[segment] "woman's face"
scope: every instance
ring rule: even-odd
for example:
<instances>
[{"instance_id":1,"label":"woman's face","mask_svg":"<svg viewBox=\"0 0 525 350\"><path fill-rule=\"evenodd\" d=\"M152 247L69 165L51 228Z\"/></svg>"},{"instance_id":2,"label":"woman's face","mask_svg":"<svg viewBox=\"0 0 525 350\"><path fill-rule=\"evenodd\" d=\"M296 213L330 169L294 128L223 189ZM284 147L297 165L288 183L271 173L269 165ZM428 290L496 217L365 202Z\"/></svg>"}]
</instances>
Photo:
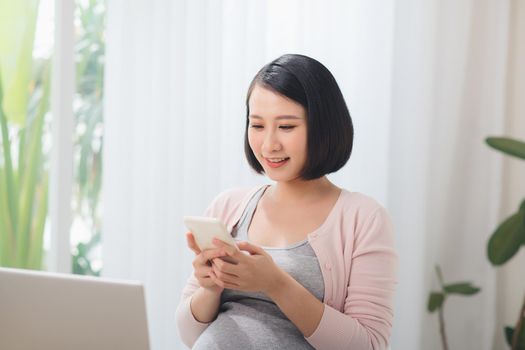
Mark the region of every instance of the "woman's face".
<instances>
[{"instance_id":1,"label":"woman's face","mask_svg":"<svg viewBox=\"0 0 525 350\"><path fill-rule=\"evenodd\" d=\"M249 117L248 138L250 147L269 178L275 181L289 181L297 179L306 162L307 154L307 134L306 111L300 104L260 86L256 85L252 91L248 104L250 113Z\"/></svg>"}]
</instances>

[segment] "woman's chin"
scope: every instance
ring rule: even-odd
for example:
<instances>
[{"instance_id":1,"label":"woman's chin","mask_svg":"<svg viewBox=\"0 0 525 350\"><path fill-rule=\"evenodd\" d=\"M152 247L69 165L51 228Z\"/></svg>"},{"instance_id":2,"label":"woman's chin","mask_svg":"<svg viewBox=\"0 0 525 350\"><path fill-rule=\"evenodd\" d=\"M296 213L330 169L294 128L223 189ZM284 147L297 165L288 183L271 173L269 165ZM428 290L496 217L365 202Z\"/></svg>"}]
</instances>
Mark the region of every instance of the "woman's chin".
<instances>
[{"instance_id":1,"label":"woman's chin","mask_svg":"<svg viewBox=\"0 0 525 350\"><path fill-rule=\"evenodd\" d=\"M289 182L294 180L298 178L298 176L297 175L283 174L277 174L270 169L270 171L267 171L265 168L265 173L268 178L273 181L278 182Z\"/></svg>"}]
</instances>

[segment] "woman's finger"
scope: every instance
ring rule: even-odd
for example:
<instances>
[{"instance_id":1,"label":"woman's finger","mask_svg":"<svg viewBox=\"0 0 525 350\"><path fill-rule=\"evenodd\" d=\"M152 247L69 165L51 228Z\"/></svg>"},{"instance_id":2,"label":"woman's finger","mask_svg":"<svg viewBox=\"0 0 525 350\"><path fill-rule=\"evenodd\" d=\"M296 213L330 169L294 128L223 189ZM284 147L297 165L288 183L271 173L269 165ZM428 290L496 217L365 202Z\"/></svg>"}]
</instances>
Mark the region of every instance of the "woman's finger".
<instances>
[{"instance_id":1,"label":"woman's finger","mask_svg":"<svg viewBox=\"0 0 525 350\"><path fill-rule=\"evenodd\" d=\"M212 269L213 274L219 279L223 282L226 283L233 284L237 284L238 280L238 277L232 275L224 272L219 271L216 267L217 266L213 266Z\"/></svg>"},{"instance_id":2,"label":"woman's finger","mask_svg":"<svg viewBox=\"0 0 525 350\"><path fill-rule=\"evenodd\" d=\"M237 284L224 281L219 278L218 277L214 271L212 270L209 275L211 279L215 284L220 286L224 288L233 289L235 289L239 287Z\"/></svg>"},{"instance_id":3,"label":"woman's finger","mask_svg":"<svg viewBox=\"0 0 525 350\"><path fill-rule=\"evenodd\" d=\"M196 254L200 254L201 252L201 251L197 245L193 235L191 232L187 232L186 235L187 244L190 249Z\"/></svg>"},{"instance_id":4,"label":"woman's finger","mask_svg":"<svg viewBox=\"0 0 525 350\"><path fill-rule=\"evenodd\" d=\"M217 238L214 238L212 242L213 244L227 253L227 255L233 258L238 262L244 261L243 260L247 257L235 246L230 245Z\"/></svg>"},{"instance_id":5,"label":"woman's finger","mask_svg":"<svg viewBox=\"0 0 525 350\"><path fill-rule=\"evenodd\" d=\"M200 254L201 262L202 263L206 263L216 258L222 257L227 255L225 251L222 249L209 249L204 251Z\"/></svg>"},{"instance_id":6,"label":"woman's finger","mask_svg":"<svg viewBox=\"0 0 525 350\"><path fill-rule=\"evenodd\" d=\"M240 269L238 264L233 264L229 262L223 260L219 258L216 258L212 260L212 265L218 270L224 273L226 273L235 277L239 277Z\"/></svg>"},{"instance_id":7,"label":"woman's finger","mask_svg":"<svg viewBox=\"0 0 525 350\"><path fill-rule=\"evenodd\" d=\"M240 250L249 252L252 255L258 254L261 255L265 255L265 253L264 249L256 245L250 243L246 241L240 241L242 242L238 242L237 245Z\"/></svg>"},{"instance_id":8,"label":"woman's finger","mask_svg":"<svg viewBox=\"0 0 525 350\"><path fill-rule=\"evenodd\" d=\"M194 273L195 277L200 278L209 278L209 274L212 269L211 266L204 266L200 268L195 270L194 269Z\"/></svg>"}]
</instances>

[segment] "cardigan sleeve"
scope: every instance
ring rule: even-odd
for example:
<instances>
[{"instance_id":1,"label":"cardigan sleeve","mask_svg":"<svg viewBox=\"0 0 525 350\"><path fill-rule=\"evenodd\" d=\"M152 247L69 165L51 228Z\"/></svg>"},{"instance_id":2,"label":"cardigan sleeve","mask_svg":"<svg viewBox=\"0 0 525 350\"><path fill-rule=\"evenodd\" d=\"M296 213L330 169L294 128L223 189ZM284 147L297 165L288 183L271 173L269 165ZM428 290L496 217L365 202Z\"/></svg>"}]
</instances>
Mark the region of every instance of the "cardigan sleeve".
<instances>
[{"instance_id":1,"label":"cardigan sleeve","mask_svg":"<svg viewBox=\"0 0 525 350\"><path fill-rule=\"evenodd\" d=\"M196 320L192 313L190 305L192 296L199 287L198 281L192 274L188 280L186 285L183 291L182 296L176 311L176 315L177 325L180 337L184 344L191 348L198 338L211 323L203 323Z\"/></svg>"},{"instance_id":2,"label":"cardigan sleeve","mask_svg":"<svg viewBox=\"0 0 525 350\"><path fill-rule=\"evenodd\" d=\"M305 339L317 349L349 349L370 350L387 349L389 342L393 318L393 299L395 287L397 283L397 257L394 247L393 231L390 219L385 209L381 207L375 210L365 222L361 228L357 229L355 234L346 296L342 312L325 304L321 320L317 328L311 336Z\"/></svg>"}]
</instances>

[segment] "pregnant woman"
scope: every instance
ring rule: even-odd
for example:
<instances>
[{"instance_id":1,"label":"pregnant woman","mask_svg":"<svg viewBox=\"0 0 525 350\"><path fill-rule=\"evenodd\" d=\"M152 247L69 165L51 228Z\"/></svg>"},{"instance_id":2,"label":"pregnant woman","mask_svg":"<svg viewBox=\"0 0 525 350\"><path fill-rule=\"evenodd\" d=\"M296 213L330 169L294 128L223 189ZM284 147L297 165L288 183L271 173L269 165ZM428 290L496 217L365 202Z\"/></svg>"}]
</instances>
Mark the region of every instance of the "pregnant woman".
<instances>
[{"instance_id":1,"label":"pregnant woman","mask_svg":"<svg viewBox=\"0 0 525 350\"><path fill-rule=\"evenodd\" d=\"M214 249L200 251L192 234L187 234L188 247L195 252L194 270L185 288L177 310L177 322L182 341L194 349L349 349L387 349L393 321L393 297L397 280L397 261L390 218L384 208L369 196L337 187L325 176L341 169L350 158L354 133L352 121L342 94L332 74L319 62L304 55L284 55L264 66L255 76L248 89L246 104L245 152L249 164L257 173L266 175L274 183L250 188L235 188L223 192L214 199L206 211L206 216L220 218L236 240L238 249L216 240ZM223 256L230 256L236 263L222 261Z\"/></svg>"}]
</instances>

